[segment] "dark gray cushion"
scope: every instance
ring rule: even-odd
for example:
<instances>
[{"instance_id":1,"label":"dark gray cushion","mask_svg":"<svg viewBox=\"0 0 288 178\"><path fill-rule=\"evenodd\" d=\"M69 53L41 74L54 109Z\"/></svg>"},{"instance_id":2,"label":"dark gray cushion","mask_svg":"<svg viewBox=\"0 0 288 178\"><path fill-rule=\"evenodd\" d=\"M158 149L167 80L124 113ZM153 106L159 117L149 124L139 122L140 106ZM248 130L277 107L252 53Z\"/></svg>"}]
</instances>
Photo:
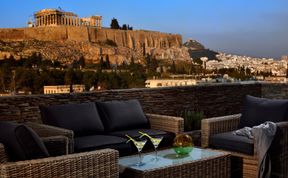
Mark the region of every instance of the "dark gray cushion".
<instances>
[{"instance_id":1,"label":"dark gray cushion","mask_svg":"<svg viewBox=\"0 0 288 178\"><path fill-rule=\"evenodd\" d=\"M115 101L101 102L97 102L97 106L103 123L106 131L111 131L124 130L142 128L148 128L149 124L147 119L138 100L130 100L126 101Z\"/></svg>"},{"instance_id":2,"label":"dark gray cushion","mask_svg":"<svg viewBox=\"0 0 288 178\"><path fill-rule=\"evenodd\" d=\"M42 119L45 124L51 125L72 130L73 130L76 136L83 136L98 133L102 133L104 130L104 128L99 115L96 107L95 103L91 103L73 104L57 105L44 107L40 107Z\"/></svg>"},{"instance_id":3,"label":"dark gray cushion","mask_svg":"<svg viewBox=\"0 0 288 178\"><path fill-rule=\"evenodd\" d=\"M288 120L288 100L277 100L253 97L254 96L249 96L249 95L245 97L242 113L242 115L240 121L239 128L247 127L251 127L262 124L266 121L279 122L286 120Z\"/></svg>"},{"instance_id":4,"label":"dark gray cushion","mask_svg":"<svg viewBox=\"0 0 288 178\"><path fill-rule=\"evenodd\" d=\"M174 141L175 135L174 133L164 131L149 129L132 129L134 130L119 131L111 132L107 134L117 136L124 138L126 138L126 134L132 137L132 138L136 138L136 139L140 137L139 131L146 133L152 137L156 136L157 137L163 137L163 139L160 144L159 147L159 148L168 147L172 146ZM147 137L148 143L147 142L145 146L144 149L145 150L153 149L154 147L152 143L152 141L151 143Z\"/></svg>"},{"instance_id":5,"label":"dark gray cushion","mask_svg":"<svg viewBox=\"0 0 288 178\"><path fill-rule=\"evenodd\" d=\"M126 143L127 139L115 136L101 135L91 135L93 136L88 136L76 137L74 140L75 148L75 152L83 152L95 150L100 149L109 148L118 150L121 156L129 155L130 154L134 151L131 146L131 143Z\"/></svg>"},{"instance_id":6,"label":"dark gray cushion","mask_svg":"<svg viewBox=\"0 0 288 178\"><path fill-rule=\"evenodd\" d=\"M252 155L254 154L254 146L253 139L248 139L248 138L244 136L239 136L232 133L234 132L225 132L227 133L222 133L211 136L209 142L211 147L213 148L236 152Z\"/></svg>"},{"instance_id":7,"label":"dark gray cushion","mask_svg":"<svg viewBox=\"0 0 288 178\"><path fill-rule=\"evenodd\" d=\"M41 139L32 129L24 125L8 122L0 122L0 142L4 144L4 145L7 149L9 157L12 161L16 161L25 160L35 159L47 157L49 156L48 152Z\"/></svg>"}]
</instances>

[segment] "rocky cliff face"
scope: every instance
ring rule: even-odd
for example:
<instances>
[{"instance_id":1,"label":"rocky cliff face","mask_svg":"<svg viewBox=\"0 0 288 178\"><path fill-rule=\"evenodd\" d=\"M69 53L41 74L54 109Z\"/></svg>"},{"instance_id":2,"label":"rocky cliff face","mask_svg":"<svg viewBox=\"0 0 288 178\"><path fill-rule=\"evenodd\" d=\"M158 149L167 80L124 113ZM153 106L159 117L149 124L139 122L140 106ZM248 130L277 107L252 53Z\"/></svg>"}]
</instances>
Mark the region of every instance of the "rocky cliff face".
<instances>
[{"instance_id":1,"label":"rocky cliff face","mask_svg":"<svg viewBox=\"0 0 288 178\"><path fill-rule=\"evenodd\" d=\"M28 56L34 53L41 53L44 58L52 60L58 60L67 63L78 59L83 55L87 63L97 63L99 60L101 55L104 56L109 55L109 58L112 63L128 61L133 57L140 60L143 59L143 51L150 54L157 55L160 51L162 56L167 56L175 58L182 57L178 53L172 51L179 51L182 45L182 39L181 35L168 34L164 33L140 30L132 31L105 29L99 29L83 27L70 27L61 26L57 27L22 28L14 29L0 29L0 59L12 55L17 59L21 56L24 57ZM108 44L112 41L114 45ZM159 51L156 54L155 51Z\"/></svg>"},{"instance_id":2,"label":"rocky cliff face","mask_svg":"<svg viewBox=\"0 0 288 178\"><path fill-rule=\"evenodd\" d=\"M191 56L191 50L203 50L204 46L194 40L189 40L182 46L182 39L181 35L170 34L164 33L140 30L132 31L105 29L99 29L83 27L69 27L61 26L57 27L22 28L14 29L0 29L0 59L13 55L18 60L20 56L25 57L32 55L34 52L42 54L43 58L51 60L57 60L65 63L69 63L83 56L87 63L98 63L101 55L104 56L108 55L111 63L121 63L125 61L129 62L132 57L141 62L144 59L143 54L144 52L150 54L158 59L190 60Z\"/></svg>"},{"instance_id":3,"label":"rocky cliff face","mask_svg":"<svg viewBox=\"0 0 288 178\"><path fill-rule=\"evenodd\" d=\"M23 41L0 42L0 60L6 57L9 58L11 54L18 60L21 56L26 57L30 56L34 53L40 53L44 59L55 60L59 61L65 64L69 64L74 60L78 60L82 56L84 57L87 63L98 63L100 58L100 53L103 56L109 55L110 61L114 63L119 62L119 63L127 59L129 59L133 56L138 56L137 51L130 49L122 47L114 47L107 45L100 45L96 43L86 42L64 41L55 41L57 42L49 41L27 40Z\"/></svg>"}]
</instances>

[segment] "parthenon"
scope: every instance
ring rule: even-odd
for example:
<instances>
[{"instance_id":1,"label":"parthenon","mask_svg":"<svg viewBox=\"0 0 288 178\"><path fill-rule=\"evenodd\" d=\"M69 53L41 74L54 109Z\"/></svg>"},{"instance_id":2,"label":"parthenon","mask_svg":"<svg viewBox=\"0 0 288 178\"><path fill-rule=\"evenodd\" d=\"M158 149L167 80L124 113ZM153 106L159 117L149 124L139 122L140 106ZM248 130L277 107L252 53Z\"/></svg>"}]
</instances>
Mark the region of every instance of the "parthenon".
<instances>
[{"instance_id":1,"label":"parthenon","mask_svg":"<svg viewBox=\"0 0 288 178\"><path fill-rule=\"evenodd\" d=\"M60 25L71 26L87 26L99 28L101 29L102 25L102 16L93 16L86 18L79 18L77 14L70 12L66 12L62 10L54 9L44 9L39 11L34 14L35 22L34 27L56 26L62 26Z\"/></svg>"}]
</instances>

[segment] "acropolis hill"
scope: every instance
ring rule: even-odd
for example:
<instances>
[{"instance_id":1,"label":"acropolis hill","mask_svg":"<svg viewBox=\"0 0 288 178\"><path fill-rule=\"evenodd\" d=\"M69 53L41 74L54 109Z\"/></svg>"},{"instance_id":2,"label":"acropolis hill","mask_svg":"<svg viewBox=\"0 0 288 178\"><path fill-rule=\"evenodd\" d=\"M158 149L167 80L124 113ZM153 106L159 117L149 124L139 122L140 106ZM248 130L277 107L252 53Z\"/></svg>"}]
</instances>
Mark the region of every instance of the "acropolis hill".
<instances>
[{"instance_id":1,"label":"acropolis hill","mask_svg":"<svg viewBox=\"0 0 288 178\"><path fill-rule=\"evenodd\" d=\"M183 50L185 54L184 57L190 58L187 50L181 49L182 43L182 37L181 35L142 30L116 30L102 27L102 16L93 16L86 18L79 18L76 14L53 9L45 9L34 14L34 23L30 22L28 28L18 28L0 29L0 58L7 57L13 55L16 59L22 56L29 56L34 52L41 53L43 57L47 59L64 61L68 62L72 60L76 60L83 56L87 62L98 63L100 56L109 55L110 60L120 62L124 60L130 60L132 56L140 60L143 55L143 49L147 53L164 58L183 58Z\"/></svg>"}]
</instances>

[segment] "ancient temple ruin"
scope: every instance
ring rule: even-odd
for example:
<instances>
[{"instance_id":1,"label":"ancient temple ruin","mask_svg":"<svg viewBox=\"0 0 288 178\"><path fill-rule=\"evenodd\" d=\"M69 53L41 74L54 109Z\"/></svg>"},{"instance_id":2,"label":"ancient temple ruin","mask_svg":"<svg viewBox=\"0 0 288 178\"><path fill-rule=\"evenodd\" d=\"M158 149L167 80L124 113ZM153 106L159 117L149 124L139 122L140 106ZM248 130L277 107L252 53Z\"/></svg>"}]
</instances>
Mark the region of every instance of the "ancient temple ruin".
<instances>
[{"instance_id":1,"label":"ancient temple ruin","mask_svg":"<svg viewBox=\"0 0 288 178\"><path fill-rule=\"evenodd\" d=\"M101 29L102 25L102 16L93 16L85 18L79 18L77 14L70 12L66 12L62 10L58 9L44 9L39 11L34 14L35 21L33 26L36 27L55 26L62 26L60 25L69 26L84 26L95 27Z\"/></svg>"}]
</instances>

